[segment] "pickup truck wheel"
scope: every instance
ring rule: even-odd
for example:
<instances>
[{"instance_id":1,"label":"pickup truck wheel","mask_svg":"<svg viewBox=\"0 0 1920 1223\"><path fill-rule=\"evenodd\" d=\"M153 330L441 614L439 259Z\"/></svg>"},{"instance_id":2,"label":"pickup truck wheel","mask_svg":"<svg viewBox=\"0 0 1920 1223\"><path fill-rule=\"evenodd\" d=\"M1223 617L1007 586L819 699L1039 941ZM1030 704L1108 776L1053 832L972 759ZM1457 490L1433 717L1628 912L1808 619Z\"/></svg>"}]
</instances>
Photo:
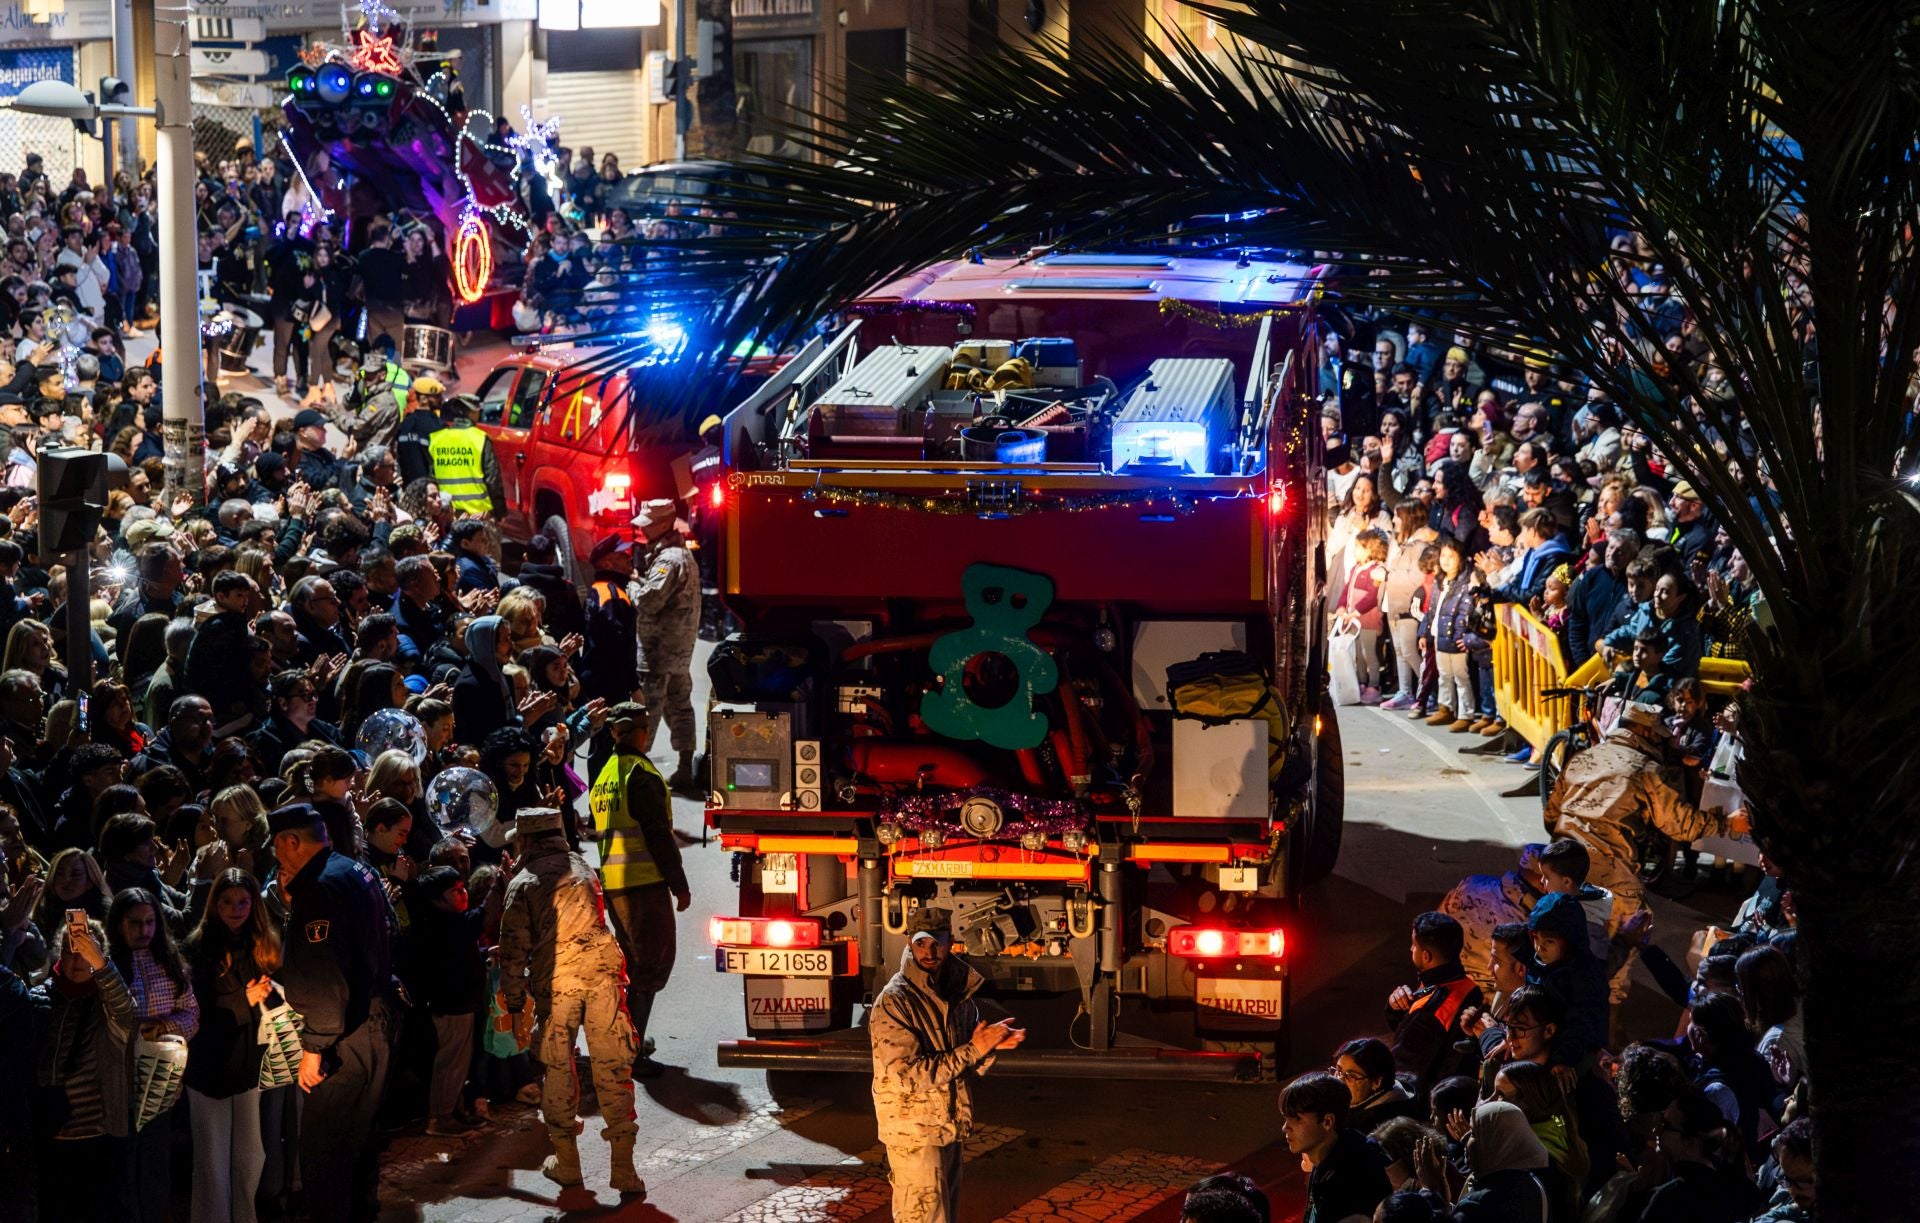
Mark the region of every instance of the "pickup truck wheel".
<instances>
[{"instance_id":1,"label":"pickup truck wheel","mask_svg":"<svg viewBox=\"0 0 1920 1223\"><path fill-rule=\"evenodd\" d=\"M591 574L584 572L584 568L572 545L569 525L563 515L548 516L540 530L554 541L559 555L570 579L577 588L583 590L590 584Z\"/></svg>"},{"instance_id":2,"label":"pickup truck wheel","mask_svg":"<svg viewBox=\"0 0 1920 1223\"><path fill-rule=\"evenodd\" d=\"M1302 889L1318 884L1331 874L1337 861L1342 838L1344 803L1344 764L1339 726L1332 700L1323 694L1319 707L1320 728L1317 738L1314 783L1308 804L1305 825L1295 847L1298 864L1296 876Z\"/></svg>"}]
</instances>

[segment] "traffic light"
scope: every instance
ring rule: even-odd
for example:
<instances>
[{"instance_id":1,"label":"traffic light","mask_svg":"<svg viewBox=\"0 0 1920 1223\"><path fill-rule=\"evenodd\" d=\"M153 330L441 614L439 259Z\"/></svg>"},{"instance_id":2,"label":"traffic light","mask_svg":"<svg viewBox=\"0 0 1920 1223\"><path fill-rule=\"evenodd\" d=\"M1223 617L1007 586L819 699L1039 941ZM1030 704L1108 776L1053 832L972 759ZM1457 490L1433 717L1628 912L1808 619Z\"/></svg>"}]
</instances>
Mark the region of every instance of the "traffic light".
<instances>
[{"instance_id":1,"label":"traffic light","mask_svg":"<svg viewBox=\"0 0 1920 1223\"><path fill-rule=\"evenodd\" d=\"M98 94L101 105L122 106L131 104L131 92L128 83L118 78L104 75L98 82Z\"/></svg>"},{"instance_id":2,"label":"traffic light","mask_svg":"<svg viewBox=\"0 0 1920 1223\"><path fill-rule=\"evenodd\" d=\"M40 524L38 547L42 559L50 560L58 555L90 546L103 517L109 485L108 456L101 453L66 447L41 453L37 465Z\"/></svg>"},{"instance_id":3,"label":"traffic light","mask_svg":"<svg viewBox=\"0 0 1920 1223\"><path fill-rule=\"evenodd\" d=\"M729 22L702 20L697 23L697 54L695 71L696 79L706 86L717 83L730 83L732 76L731 26Z\"/></svg>"},{"instance_id":4,"label":"traffic light","mask_svg":"<svg viewBox=\"0 0 1920 1223\"><path fill-rule=\"evenodd\" d=\"M668 101L678 100L683 85L682 78L685 61L669 58L665 65L663 77L663 96Z\"/></svg>"},{"instance_id":5,"label":"traffic light","mask_svg":"<svg viewBox=\"0 0 1920 1223\"><path fill-rule=\"evenodd\" d=\"M75 118L71 120L76 131L91 137L98 137L97 119L93 117L86 118ZM95 103L95 94L90 91L83 91L83 96L89 104Z\"/></svg>"}]
</instances>

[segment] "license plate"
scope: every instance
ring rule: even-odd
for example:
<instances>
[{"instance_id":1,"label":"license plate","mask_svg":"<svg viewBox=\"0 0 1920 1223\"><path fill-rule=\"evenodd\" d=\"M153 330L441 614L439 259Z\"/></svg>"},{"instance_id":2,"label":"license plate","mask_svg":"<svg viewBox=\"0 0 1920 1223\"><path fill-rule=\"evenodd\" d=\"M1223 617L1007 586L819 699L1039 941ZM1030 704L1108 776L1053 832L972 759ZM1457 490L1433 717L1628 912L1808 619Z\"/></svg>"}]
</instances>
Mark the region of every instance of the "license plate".
<instances>
[{"instance_id":1,"label":"license plate","mask_svg":"<svg viewBox=\"0 0 1920 1223\"><path fill-rule=\"evenodd\" d=\"M715 954L716 970L725 973L777 976L826 977L833 975L833 953L828 950L786 950L766 948L719 948Z\"/></svg>"},{"instance_id":2,"label":"license plate","mask_svg":"<svg viewBox=\"0 0 1920 1223\"><path fill-rule=\"evenodd\" d=\"M1282 1021L1283 983L1280 979L1201 978L1196 979L1196 1002L1201 1023L1210 1028L1273 1028Z\"/></svg>"},{"instance_id":3,"label":"license plate","mask_svg":"<svg viewBox=\"0 0 1920 1223\"><path fill-rule=\"evenodd\" d=\"M810 1031L825 1030L831 1026L832 1006L832 982L825 979L774 977L770 978L750 978L744 982L747 1007L747 1027L755 1031Z\"/></svg>"}]
</instances>

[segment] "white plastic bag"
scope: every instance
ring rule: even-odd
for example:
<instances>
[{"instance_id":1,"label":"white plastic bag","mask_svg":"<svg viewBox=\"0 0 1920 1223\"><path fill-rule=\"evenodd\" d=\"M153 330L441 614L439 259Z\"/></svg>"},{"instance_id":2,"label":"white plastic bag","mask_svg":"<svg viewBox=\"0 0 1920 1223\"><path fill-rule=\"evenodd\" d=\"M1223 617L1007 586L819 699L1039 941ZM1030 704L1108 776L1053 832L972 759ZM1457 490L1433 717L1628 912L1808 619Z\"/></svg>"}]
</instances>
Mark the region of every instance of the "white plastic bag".
<instances>
[{"instance_id":1,"label":"white plastic bag","mask_svg":"<svg viewBox=\"0 0 1920 1223\"><path fill-rule=\"evenodd\" d=\"M1361 692L1357 669L1358 629L1351 620L1340 620L1333 625L1328 638L1329 693L1334 705L1356 705L1360 703Z\"/></svg>"}]
</instances>

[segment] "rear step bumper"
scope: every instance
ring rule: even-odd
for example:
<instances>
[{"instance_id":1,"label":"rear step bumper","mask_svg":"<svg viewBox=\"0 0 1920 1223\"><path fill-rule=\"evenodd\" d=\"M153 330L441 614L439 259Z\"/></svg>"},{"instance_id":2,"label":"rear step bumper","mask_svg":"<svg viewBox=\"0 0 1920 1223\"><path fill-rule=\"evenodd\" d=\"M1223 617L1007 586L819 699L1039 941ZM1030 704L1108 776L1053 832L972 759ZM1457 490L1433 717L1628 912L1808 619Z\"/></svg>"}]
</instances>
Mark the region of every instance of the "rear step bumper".
<instances>
[{"instance_id":1,"label":"rear step bumper","mask_svg":"<svg viewBox=\"0 0 1920 1223\"><path fill-rule=\"evenodd\" d=\"M1228 1082L1259 1082L1263 1076L1262 1058L1255 1052L1197 1051L1151 1048L1120 1048L1099 1052L1045 1049L1016 1049L994 1055L994 1075L1122 1080L1162 1080ZM872 1074L871 1049L864 1041L744 1040L719 1043L717 1064L723 1068Z\"/></svg>"}]
</instances>

